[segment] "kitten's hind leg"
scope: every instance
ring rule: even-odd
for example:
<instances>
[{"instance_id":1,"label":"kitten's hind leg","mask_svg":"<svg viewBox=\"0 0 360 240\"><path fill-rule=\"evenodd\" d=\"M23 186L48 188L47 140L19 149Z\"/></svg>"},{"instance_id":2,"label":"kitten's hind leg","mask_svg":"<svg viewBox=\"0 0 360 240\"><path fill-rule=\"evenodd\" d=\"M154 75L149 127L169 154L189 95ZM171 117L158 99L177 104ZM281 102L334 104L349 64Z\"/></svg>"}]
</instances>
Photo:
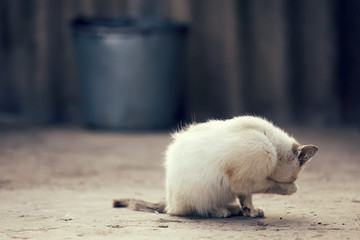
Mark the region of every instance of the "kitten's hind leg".
<instances>
[{"instance_id":1,"label":"kitten's hind leg","mask_svg":"<svg viewBox=\"0 0 360 240\"><path fill-rule=\"evenodd\" d=\"M216 218L227 218L231 216L231 212L226 208L222 207L214 209L210 212L210 216Z\"/></svg>"},{"instance_id":2,"label":"kitten's hind leg","mask_svg":"<svg viewBox=\"0 0 360 240\"><path fill-rule=\"evenodd\" d=\"M226 208L230 211L232 217L233 216L240 216L244 215L242 210L239 204L230 204L232 205L228 205Z\"/></svg>"},{"instance_id":3,"label":"kitten's hind leg","mask_svg":"<svg viewBox=\"0 0 360 240\"><path fill-rule=\"evenodd\" d=\"M242 207L243 213L245 216L254 217L264 217L264 211L260 208L255 209L252 203L252 195L250 194L246 195L240 195L238 196Z\"/></svg>"}]
</instances>

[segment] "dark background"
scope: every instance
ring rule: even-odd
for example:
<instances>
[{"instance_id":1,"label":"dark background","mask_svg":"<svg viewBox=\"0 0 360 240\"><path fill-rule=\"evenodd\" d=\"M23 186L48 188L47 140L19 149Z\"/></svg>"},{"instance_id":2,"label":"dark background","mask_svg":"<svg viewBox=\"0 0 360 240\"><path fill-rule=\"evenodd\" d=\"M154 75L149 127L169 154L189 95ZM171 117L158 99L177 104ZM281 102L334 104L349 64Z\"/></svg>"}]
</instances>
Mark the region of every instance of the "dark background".
<instances>
[{"instance_id":1,"label":"dark background","mask_svg":"<svg viewBox=\"0 0 360 240\"><path fill-rule=\"evenodd\" d=\"M211 118L225 118L241 114L257 114L265 116L278 123L320 126L360 126L360 1L351 0L192 0L147 1L142 10L137 7L138 0L0 0L0 113L19 117L28 121L40 124L57 123L80 123L82 118L79 95L79 90L73 53L69 20L80 14L92 16L99 15L108 16L150 14L154 13L180 21L189 23L191 29L188 36L187 47L185 88L182 105L184 113L182 119L187 120L194 118L199 121Z\"/></svg>"}]
</instances>

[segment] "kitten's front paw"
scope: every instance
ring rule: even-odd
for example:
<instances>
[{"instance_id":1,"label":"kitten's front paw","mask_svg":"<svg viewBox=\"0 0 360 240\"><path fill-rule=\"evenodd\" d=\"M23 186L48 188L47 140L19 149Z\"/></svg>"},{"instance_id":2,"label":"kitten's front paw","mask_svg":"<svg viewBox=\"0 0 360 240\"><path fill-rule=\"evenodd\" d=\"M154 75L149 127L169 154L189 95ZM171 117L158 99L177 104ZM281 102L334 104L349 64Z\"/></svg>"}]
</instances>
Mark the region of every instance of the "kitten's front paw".
<instances>
[{"instance_id":1,"label":"kitten's front paw","mask_svg":"<svg viewBox=\"0 0 360 240\"><path fill-rule=\"evenodd\" d=\"M296 192L297 190L297 188L295 184L293 183L276 183L278 184L276 188L275 189L274 193L276 193L282 195L290 195Z\"/></svg>"},{"instance_id":2,"label":"kitten's front paw","mask_svg":"<svg viewBox=\"0 0 360 240\"><path fill-rule=\"evenodd\" d=\"M286 195L290 195L296 192L297 190L297 186L293 183L289 183L291 184L287 184L286 193Z\"/></svg>"},{"instance_id":3,"label":"kitten's front paw","mask_svg":"<svg viewBox=\"0 0 360 240\"><path fill-rule=\"evenodd\" d=\"M259 208L255 209L251 209L247 207L244 207L243 210L244 215L250 217L255 217L253 218L257 217L260 218L264 217L264 213L263 209Z\"/></svg>"}]
</instances>

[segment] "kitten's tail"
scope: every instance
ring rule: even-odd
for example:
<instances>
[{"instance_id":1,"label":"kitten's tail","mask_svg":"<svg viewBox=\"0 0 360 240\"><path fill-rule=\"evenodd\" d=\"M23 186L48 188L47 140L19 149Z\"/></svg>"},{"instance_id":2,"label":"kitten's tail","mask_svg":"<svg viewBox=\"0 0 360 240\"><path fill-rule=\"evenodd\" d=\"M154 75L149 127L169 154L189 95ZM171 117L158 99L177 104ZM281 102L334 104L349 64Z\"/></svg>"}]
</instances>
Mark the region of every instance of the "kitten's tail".
<instances>
[{"instance_id":1,"label":"kitten's tail","mask_svg":"<svg viewBox=\"0 0 360 240\"><path fill-rule=\"evenodd\" d=\"M113 200L113 207L118 208L126 207L127 208L137 211L148 212L150 212L155 213L153 212L162 213L166 213L165 208L165 202L152 203L141 200L135 199L117 199Z\"/></svg>"}]
</instances>

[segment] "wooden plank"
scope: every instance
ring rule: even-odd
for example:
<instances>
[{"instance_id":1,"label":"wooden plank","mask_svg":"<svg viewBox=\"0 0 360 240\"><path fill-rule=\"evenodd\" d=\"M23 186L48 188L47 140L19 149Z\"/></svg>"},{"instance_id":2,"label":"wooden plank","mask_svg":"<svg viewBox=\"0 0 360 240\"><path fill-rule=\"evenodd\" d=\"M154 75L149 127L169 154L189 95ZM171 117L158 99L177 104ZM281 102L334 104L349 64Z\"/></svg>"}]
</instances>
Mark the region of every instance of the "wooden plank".
<instances>
[{"instance_id":1,"label":"wooden plank","mask_svg":"<svg viewBox=\"0 0 360 240\"><path fill-rule=\"evenodd\" d=\"M47 41L47 46L44 51L45 57L47 60L45 67L47 72L46 78L47 86L43 91L48 91L49 95L43 97L48 97L51 103L49 111L50 121L57 122L61 122L65 120L64 117L66 107L68 103L65 98L64 94L64 89L67 84L68 79L68 75L64 68L65 64L64 58L66 55L64 51L64 37L66 25L63 20L65 8L65 1L47 1L46 10L47 8L47 24L43 26L45 29Z\"/></svg>"},{"instance_id":2,"label":"wooden plank","mask_svg":"<svg viewBox=\"0 0 360 240\"><path fill-rule=\"evenodd\" d=\"M96 11L94 3L92 0L74 0L74 2L77 6L77 11L82 15L88 15L90 16L95 15Z\"/></svg>"},{"instance_id":3,"label":"wooden plank","mask_svg":"<svg viewBox=\"0 0 360 240\"><path fill-rule=\"evenodd\" d=\"M163 1L165 15L177 21L182 22L188 22L191 20L190 11L191 1L189 0L170 0L166 1Z\"/></svg>"},{"instance_id":4,"label":"wooden plank","mask_svg":"<svg viewBox=\"0 0 360 240\"><path fill-rule=\"evenodd\" d=\"M0 112L7 112L18 113L20 110L20 108L17 96L16 87L14 83L15 82L10 80L13 78L12 69L12 55L13 45L11 33L12 33L12 29L10 29L11 22L10 16L11 14L9 10L10 6L9 5L15 2L4 1L0 1L0 74Z\"/></svg>"},{"instance_id":5,"label":"wooden plank","mask_svg":"<svg viewBox=\"0 0 360 240\"><path fill-rule=\"evenodd\" d=\"M286 11L287 31L288 45L287 54L288 68L289 90L291 94L290 100L291 112L291 121L295 123L300 124L304 122L302 111L299 105L303 104L302 100L304 97L300 87L298 86L302 83L304 76L304 71L303 66L304 58L302 40L304 34L302 24L302 18L304 10L304 7L301 0L295 0L291 1L286 1Z\"/></svg>"},{"instance_id":6,"label":"wooden plank","mask_svg":"<svg viewBox=\"0 0 360 240\"><path fill-rule=\"evenodd\" d=\"M114 16L125 15L126 13L128 2L127 0L112 0L110 4L109 5L110 10L110 14Z\"/></svg>"},{"instance_id":7,"label":"wooden plank","mask_svg":"<svg viewBox=\"0 0 360 240\"><path fill-rule=\"evenodd\" d=\"M96 15L103 16L116 16L124 14L126 9L127 1L123 0L106 0L106 2L101 0L94 0L93 5L94 3L94 13L95 11Z\"/></svg>"},{"instance_id":8,"label":"wooden plank","mask_svg":"<svg viewBox=\"0 0 360 240\"><path fill-rule=\"evenodd\" d=\"M225 108L227 117L239 115L243 114L245 110L244 97L244 76L243 58L239 58L243 53L244 42L243 41L243 33L242 29L243 21L242 11L236 11L238 8L238 2L226 0L228 1L223 1L223 14L224 18L223 25L224 23L223 33L224 47L223 51L224 63L224 77L227 90L227 95Z\"/></svg>"},{"instance_id":9,"label":"wooden plank","mask_svg":"<svg viewBox=\"0 0 360 240\"><path fill-rule=\"evenodd\" d=\"M24 96L23 107L23 112L26 117L35 122L43 123L52 121L52 101L49 90L50 77L48 69L49 60L47 53L49 41L48 40L47 24L50 24L47 17L48 13L47 4L47 0L34 0L32 3L32 10L30 10L32 23L30 29L32 38L29 42L34 43L29 45L27 50L28 54L27 63L20 65L23 66L28 66L29 70L27 73L27 81L25 85L25 91L22 95Z\"/></svg>"},{"instance_id":10,"label":"wooden plank","mask_svg":"<svg viewBox=\"0 0 360 240\"><path fill-rule=\"evenodd\" d=\"M69 23L76 16L82 11L76 4L73 0L65 0L63 7L63 13L60 20L60 34L62 45L61 71L63 72L63 79L61 79L62 85L63 110L61 116L62 121L68 122L79 123L81 122L80 92L76 71L75 59L72 39L72 35Z\"/></svg>"},{"instance_id":11,"label":"wooden plank","mask_svg":"<svg viewBox=\"0 0 360 240\"><path fill-rule=\"evenodd\" d=\"M11 45L9 50L10 56L10 63L11 79L13 82L15 89L15 93L18 103L20 111L24 118L31 119L30 114L32 112L31 108L31 99L29 97L31 93L31 89L29 89L31 76L33 72L32 65L34 61L32 54L32 46L31 37L34 36L33 31L33 16L32 12L33 6L33 1L28 1L22 4L22 1L16 0L8 4L9 18L10 39Z\"/></svg>"},{"instance_id":12,"label":"wooden plank","mask_svg":"<svg viewBox=\"0 0 360 240\"><path fill-rule=\"evenodd\" d=\"M303 9L301 22L303 35L301 39L303 54L303 79L298 85L299 91L302 91L302 96L297 106L299 112L298 116L302 118L305 123L316 125L333 124L339 122L339 96L337 90L336 78L337 74L336 26L334 19L334 5L332 0L319 0L315 1L309 0L302 1Z\"/></svg>"},{"instance_id":13,"label":"wooden plank","mask_svg":"<svg viewBox=\"0 0 360 240\"><path fill-rule=\"evenodd\" d=\"M130 16L137 17L152 17L161 14L162 8L162 0L130 0L132 1L128 1L127 6L128 7L127 12Z\"/></svg>"},{"instance_id":14,"label":"wooden plank","mask_svg":"<svg viewBox=\"0 0 360 240\"><path fill-rule=\"evenodd\" d=\"M339 1L339 5L337 5L339 14L339 29L340 27L339 38L340 53L339 60L340 70L338 86L340 86L341 102L341 112L344 123L353 125L360 126L360 80L360 44L360 30L359 26L360 20L360 16L359 12L360 8L360 2L356 0L349 0L345 1Z\"/></svg>"},{"instance_id":15,"label":"wooden plank","mask_svg":"<svg viewBox=\"0 0 360 240\"><path fill-rule=\"evenodd\" d=\"M231 2L224 3L213 0L209 1L193 1L191 7L191 28L189 37L188 62L189 76L187 84L187 93L188 102L187 118L193 118L194 114L196 119L201 121L210 118L221 118L228 117L240 109L238 105L229 105L230 99L238 98L238 89L237 82L238 76L236 72L229 72L237 65L236 60L236 34L231 33L232 31L236 32L237 28L235 22L235 18L227 15L235 14L235 11L228 12L233 6ZM229 97L229 87L234 91L230 93L231 97ZM234 65L226 65L233 62ZM229 19L232 23L228 23Z\"/></svg>"},{"instance_id":16,"label":"wooden plank","mask_svg":"<svg viewBox=\"0 0 360 240\"><path fill-rule=\"evenodd\" d=\"M246 85L247 112L265 116L276 122L288 122L290 117L289 106L289 96L287 78L286 51L285 23L285 9L283 0L270 1L262 0L246 1L248 14L247 18L246 41L246 74Z\"/></svg>"}]
</instances>

